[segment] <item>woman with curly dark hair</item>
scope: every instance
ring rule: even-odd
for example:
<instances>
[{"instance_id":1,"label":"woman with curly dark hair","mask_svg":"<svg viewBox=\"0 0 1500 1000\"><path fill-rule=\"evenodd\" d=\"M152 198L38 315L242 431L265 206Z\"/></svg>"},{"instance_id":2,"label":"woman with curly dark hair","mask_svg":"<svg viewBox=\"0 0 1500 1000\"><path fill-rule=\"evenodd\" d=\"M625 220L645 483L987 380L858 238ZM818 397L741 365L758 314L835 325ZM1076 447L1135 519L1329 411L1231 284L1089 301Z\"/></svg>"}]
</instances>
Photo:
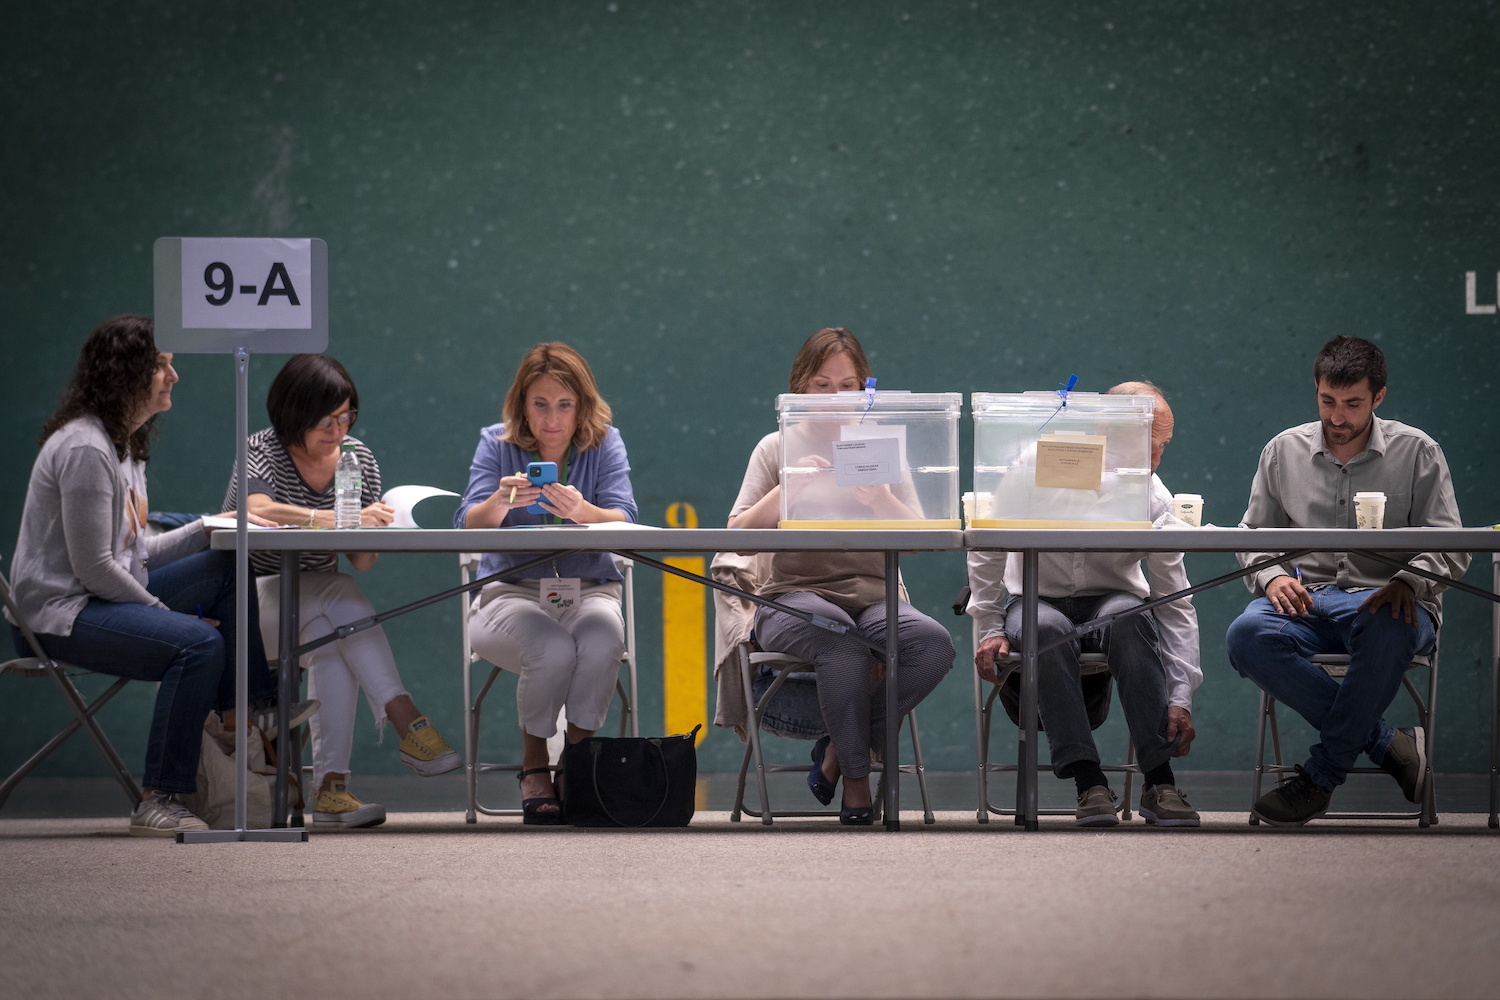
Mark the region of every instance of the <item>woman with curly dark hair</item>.
<instances>
[{"instance_id":1,"label":"woman with curly dark hair","mask_svg":"<svg viewBox=\"0 0 1500 1000\"><path fill-rule=\"evenodd\" d=\"M209 710L230 711L234 706L235 580L232 554L206 551L208 534L201 520L159 535L148 535L145 468L155 416L170 409L172 388L178 380L170 354L157 352L150 318L126 314L106 320L87 338L60 407L45 424L28 488L12 570L15 600L49 654L93 671L159 683L146 752L142 799L129 819L131 835L170 836L179 830L207 829L175 796L195 791L201 736ZM265 712L274 700L254 603L248 620L250 703ZM19 629L12 629L18 651L30 655Z\"/></svg>"}]
</instances>

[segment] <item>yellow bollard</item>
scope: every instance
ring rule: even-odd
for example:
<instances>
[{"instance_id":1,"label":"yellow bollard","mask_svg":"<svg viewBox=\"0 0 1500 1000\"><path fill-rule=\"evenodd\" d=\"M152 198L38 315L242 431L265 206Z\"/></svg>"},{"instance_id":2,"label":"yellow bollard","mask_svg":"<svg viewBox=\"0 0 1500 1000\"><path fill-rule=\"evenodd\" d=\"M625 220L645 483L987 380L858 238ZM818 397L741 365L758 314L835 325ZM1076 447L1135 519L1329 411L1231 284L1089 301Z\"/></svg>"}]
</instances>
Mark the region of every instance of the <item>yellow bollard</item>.
<instances>
[{"instance_id":1,"label":"yellow bollard","mask_svg":"<svg viewBox=\"0 0 1500 1000\"><path fill-rule=\"evenodd\" d=\"M669 574L662 574L664 709L665 733L687 733L700 723L704 725L697 738L700 745L707 733L707 679L708 675L705 589L700 584ZM674 503L667 508L666 521L669 528L697 528L699 523L694 507L687 503ZM700 576L706 575L706 559L700 556L672 556L662 560L668 564Z\"/></svg>"}]
</instances>

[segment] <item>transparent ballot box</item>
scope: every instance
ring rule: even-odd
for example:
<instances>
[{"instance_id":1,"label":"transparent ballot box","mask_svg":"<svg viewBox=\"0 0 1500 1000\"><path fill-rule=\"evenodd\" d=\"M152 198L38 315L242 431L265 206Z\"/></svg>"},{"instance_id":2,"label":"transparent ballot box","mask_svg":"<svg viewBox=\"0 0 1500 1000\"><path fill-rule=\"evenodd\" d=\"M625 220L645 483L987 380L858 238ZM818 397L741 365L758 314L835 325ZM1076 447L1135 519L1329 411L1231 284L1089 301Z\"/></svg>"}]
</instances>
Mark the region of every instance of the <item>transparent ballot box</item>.
<instances>
[{"instance_id":1,"label":"transparent ballot box","mask_svg":"<svg viewBox=\"0 0 1500 1000\"><path fill-rule=\"evenodd\" d=\"M963 400L960 393L914 393L890 391L857 391L832 394L781 394L777 400L781 440L781 528L960 528L958 422Z\"/></svg>"},{"instance_id":2,"label":"transparent ballot box","mask_svg":"<svg viewBox=\"0 0 1500 1000\"><path fill-rule=\"evenodd\" d=\"M1065 407L1057 391L1015 393L975 393L970 397L974 423L974 495L966 513L973 528L1150 528L1151 454L1150 433L1155 397L1074 392L1067 394Z\"/></svg>"}]
</instances>

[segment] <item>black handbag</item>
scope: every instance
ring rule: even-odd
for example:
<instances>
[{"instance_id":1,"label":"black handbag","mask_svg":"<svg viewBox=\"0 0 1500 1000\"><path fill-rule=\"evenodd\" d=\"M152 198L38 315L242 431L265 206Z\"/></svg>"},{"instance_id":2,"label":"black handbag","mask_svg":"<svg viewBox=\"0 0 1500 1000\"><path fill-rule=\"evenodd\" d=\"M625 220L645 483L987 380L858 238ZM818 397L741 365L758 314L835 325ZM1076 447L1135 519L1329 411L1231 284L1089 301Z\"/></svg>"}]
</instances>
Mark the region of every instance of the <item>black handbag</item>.
<instances>
[{"instance_id":1,"label":"black handbag","mask_svg":"<svg viewBox=\"0 0 1500 1000\"><path fill-rule=\"evenodd\" d=\"M562 795L566 823L584 827L687 827L694 813L697 775L695 742L701 723L690 734L648 738L619 738L591 737L565 746L562 757Z\"/></svg>"}]
</instances>

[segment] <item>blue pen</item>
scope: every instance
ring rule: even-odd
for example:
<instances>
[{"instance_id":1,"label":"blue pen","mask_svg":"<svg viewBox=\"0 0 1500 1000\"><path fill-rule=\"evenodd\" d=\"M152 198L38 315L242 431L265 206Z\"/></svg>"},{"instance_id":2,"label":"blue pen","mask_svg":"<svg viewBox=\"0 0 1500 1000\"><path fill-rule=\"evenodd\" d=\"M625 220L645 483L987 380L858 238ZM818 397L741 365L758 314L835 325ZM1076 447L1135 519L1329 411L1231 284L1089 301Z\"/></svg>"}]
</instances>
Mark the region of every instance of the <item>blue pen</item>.
<instances>
[{"instance_id":1,"label":"blue pen","mask_svg":"<svg viewBox=\"0 0 1500 1000\"><path fill-rule=\"evenodd\" d=\"M1294 573L1299 585L1303 585L1303 575L1299 566L1294 566ZM1312 606L1310 602L1308 606L1304 611L1304 615L1311 610Z\"/></svg>"},{"instance_id":2,"label":"blue pen","mask_svg":"<svg viewBox=\"0 0 1500 1000\"><path fill-rule=\"evenodd\" d=\"M203 618L203 610L200 603L197 606L197 616L201 621Z\"/></svg>"}]
</instances>

